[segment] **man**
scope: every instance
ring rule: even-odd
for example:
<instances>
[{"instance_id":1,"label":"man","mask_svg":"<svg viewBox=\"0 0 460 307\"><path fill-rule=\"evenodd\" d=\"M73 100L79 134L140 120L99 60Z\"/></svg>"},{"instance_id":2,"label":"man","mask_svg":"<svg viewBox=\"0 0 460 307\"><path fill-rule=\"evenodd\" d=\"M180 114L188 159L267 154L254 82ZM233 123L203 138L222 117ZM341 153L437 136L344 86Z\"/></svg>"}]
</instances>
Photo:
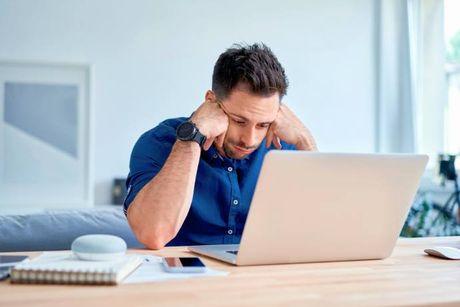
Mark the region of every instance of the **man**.
<instances>
[{"instance_id":1,"label":"man","mask_svg":"<svg viewBox=\"0 0 460 307\"><path fill-rule=\"evenodd\" d=\"M316 144L309 131L286 105L280 103L286 92L288 85L284 70L271 50L262 43L248 46L236 45L221 54L214 67L212 89L206 92L205 100L190 118L169 119L143 134L134 146L130 163L130 171L127 181L128 193L124 204L129 223L139 241L152 249L161 249L166 245L237 244L240 240L264 155L271 149L295 150L316 150Z\"/></svg>"}]
</instances>

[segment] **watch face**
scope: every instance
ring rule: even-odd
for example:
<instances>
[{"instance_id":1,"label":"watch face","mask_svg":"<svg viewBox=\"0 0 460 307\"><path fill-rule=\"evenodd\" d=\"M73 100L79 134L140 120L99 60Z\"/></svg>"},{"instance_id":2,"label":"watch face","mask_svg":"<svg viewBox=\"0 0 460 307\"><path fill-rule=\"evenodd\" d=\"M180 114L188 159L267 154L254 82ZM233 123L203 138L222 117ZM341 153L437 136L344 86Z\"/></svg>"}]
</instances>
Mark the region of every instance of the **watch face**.
<instances>
[{"instance_id":1,"label":"watch face","mask_svg":"<svg viewBox=\"0 0 460 307\"><path fill-rule=\"evenodd\" d=\"M177 135L179 139L187 140L191 140L194 134L195 130L195 128L193 124L189 122L184 122L178 127L177 131Z\"/></svg>"}]
</instances>

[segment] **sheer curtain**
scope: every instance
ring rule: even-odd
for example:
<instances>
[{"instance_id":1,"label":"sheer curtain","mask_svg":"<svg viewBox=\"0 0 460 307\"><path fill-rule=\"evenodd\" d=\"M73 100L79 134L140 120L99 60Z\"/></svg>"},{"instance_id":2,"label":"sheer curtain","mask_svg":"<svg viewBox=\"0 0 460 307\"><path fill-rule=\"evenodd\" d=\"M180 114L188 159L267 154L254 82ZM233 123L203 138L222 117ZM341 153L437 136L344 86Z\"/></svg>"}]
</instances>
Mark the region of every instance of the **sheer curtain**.
<instances>
[{"instance_id":1,"label":"sheer curtain","mask_svg":"<svg viewBox=\"0 0 460 307\"><path fill-rule=\"evenodd\" d=\"M377 107L376 111L377 133L376 151L381 152L420 152L433 154L442 150L443 130L443 106L446 102L446 87L444 71L443 10L443 1L435 0L382 0L378 2L377 53Z\"/></svg>"}]
</instances>

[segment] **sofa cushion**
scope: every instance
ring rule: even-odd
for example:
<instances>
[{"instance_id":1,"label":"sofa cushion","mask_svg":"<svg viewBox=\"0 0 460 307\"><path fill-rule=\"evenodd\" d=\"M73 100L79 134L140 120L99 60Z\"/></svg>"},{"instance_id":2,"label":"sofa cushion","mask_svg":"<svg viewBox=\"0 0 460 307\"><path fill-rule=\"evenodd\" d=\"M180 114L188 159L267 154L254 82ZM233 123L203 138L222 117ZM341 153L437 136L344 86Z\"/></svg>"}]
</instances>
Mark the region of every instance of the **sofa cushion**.
<instances>
[{"instance_id":1,"label":"sofa cushion","mask_svg":"<svg viewBox=\"0 0 460 307\"><path fill-rule=\"evenodd\" d=\"M68 250L73 240L81 235L90 234L109 234L118 236L126 241L128 248L142 248L143 246L135 237L130 228L126 218L121 208L117 207L115 208L95 208L64 210L45 210L39 213L12 215L0 215L0 252L17 251Z\"/></svg>"}]
</instances>

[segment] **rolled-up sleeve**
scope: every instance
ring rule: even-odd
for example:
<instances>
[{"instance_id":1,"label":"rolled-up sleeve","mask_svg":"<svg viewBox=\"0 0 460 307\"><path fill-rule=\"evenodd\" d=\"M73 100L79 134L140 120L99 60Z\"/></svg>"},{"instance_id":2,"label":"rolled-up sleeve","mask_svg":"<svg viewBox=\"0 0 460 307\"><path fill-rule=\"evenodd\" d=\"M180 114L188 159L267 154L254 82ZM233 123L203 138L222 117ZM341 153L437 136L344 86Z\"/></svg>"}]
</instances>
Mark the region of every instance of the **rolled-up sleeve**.
<instances>
[{"instance_id":1,"label":"rolled-up sleeve","mask_svg":"<svg viewBox=\"0 0 460 307\"><path fill-rule=\"evenodd\" d=\"M130 160L130 171L126 181L127 193L124 203L124 212L126 215L129 206L143 187L153 178L159 173L170 153L175 140L175 128L163 123L142 135L136 143L133 149Z\"/></svg>"}]
</instances>

